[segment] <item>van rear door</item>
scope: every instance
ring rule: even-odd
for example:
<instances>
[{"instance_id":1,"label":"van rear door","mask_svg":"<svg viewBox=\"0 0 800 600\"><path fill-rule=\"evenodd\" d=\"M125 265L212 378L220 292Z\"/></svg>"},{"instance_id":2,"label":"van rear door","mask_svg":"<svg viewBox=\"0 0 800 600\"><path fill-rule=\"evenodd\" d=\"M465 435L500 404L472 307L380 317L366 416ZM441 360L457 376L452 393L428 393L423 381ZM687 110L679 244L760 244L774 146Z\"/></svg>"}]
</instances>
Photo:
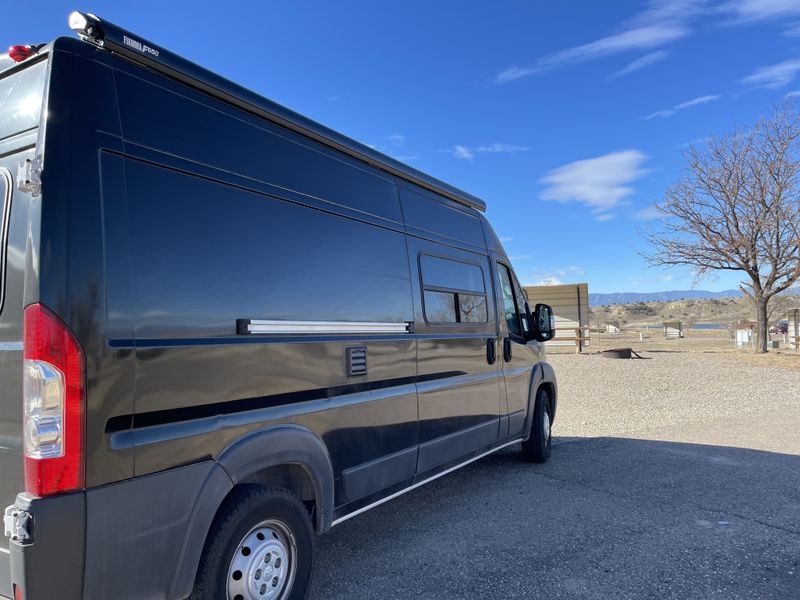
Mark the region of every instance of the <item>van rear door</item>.
<instances>
[{"instance_id":1,"label":"van rear door","mask_svg":"<svg viewBox=\"0 0 800 600\"><path fill-rule=\"evenodd\" d=\"M24 487L22 448L22 389L23 309L25 304L26 266L29 261L31 222L31 195L15 190L15 178L19 164L26 159L34 157L47 72L47 60L26 62L0 72L0 509L14 503L16 496ZM11 596L9 565L8 540L4 535L0 541L0 595ZM29 276L28 289L35 290L36 286Z\"/></svg>"}]
</instances>

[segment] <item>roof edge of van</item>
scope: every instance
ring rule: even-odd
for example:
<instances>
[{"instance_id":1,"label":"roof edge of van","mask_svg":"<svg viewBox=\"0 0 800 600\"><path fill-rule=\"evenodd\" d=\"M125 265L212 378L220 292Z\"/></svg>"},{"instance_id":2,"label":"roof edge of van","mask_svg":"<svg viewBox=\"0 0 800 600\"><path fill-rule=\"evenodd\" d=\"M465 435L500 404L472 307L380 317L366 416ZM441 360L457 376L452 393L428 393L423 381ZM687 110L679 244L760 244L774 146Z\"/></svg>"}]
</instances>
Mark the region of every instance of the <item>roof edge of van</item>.
<instances>
[{"instance_id":1,"label":"roof edge of van","mask_svg":"<svg viewBox=\"0 0 800 600\"><path fill-rule=\"evenodd\" d=\"M302 135L340 151L385 172L442 195L462 205L484 212L487 206L483 200L386 155L256 93L114 24L89 13L76 12L70 13L69 26L84 40L163 74Z\"/></svg>"}]
</instances>

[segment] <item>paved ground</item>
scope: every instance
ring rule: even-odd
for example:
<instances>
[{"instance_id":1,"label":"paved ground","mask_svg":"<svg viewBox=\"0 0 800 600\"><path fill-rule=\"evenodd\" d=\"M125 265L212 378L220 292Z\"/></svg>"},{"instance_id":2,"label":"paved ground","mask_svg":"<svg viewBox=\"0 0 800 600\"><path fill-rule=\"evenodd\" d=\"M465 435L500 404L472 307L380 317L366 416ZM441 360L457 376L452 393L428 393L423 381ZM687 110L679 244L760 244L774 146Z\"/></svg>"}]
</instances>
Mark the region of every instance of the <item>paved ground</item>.
<instances>
[{"instance_id":1,"label":"paved ground","mask_svg":"<svg viewBox=\"0 0 800 600\"><path fill-rule=\"evenodd\" d=\"M691 353L652 353L650 361L608 361L595 356L551 356L562 386L553 457L545 466L522 463L517 446L500 452L341 525L319 540L312 599L363 598L599 598L800 599L800 379L796 372L747 364L732 357Z\"/></svg>"}]
</instances>

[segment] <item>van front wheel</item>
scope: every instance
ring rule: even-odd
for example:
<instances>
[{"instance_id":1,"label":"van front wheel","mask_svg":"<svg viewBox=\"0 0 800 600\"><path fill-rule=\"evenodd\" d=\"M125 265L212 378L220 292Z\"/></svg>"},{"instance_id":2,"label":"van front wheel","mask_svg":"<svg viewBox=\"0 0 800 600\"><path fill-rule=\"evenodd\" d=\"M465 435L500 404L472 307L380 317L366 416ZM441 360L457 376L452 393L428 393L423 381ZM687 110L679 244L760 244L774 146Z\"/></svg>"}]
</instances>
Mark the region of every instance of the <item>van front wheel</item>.
<instances>
[{"instance_id":1,"label":"van front wheel","mask_svg":"<svg viewBox=\"0 0 800 600\"><path fill-rule=\"evenodd\" d=\"M308 512L298 498L286 489L254 486L246 488L227 503L214 521L203 552L191 600L301 600L305 598L310 578L313 558L313 533Z\"/></svg>"},{"instance_id":2,"label":"van front wheel","mask_svg":"<svg viewBox=\"0 0 800 600\"><path fill-rule=\"evenodd\" d=\"M531 429L527 440L522 443L523 456L528 462L543 463L547 461L550 455L551 447L551 432L552 416L550 396L546 388L540 388L537 392L535 404L531 421Z\"/></svg>"}]
</instances>

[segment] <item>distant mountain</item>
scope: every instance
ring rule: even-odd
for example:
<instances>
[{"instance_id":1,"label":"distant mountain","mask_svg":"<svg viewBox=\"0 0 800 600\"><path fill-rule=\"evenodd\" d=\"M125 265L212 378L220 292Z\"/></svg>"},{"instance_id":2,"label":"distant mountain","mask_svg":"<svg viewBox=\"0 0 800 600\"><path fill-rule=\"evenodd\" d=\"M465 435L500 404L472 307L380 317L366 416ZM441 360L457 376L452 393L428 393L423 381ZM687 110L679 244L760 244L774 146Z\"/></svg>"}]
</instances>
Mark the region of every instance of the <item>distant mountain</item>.
<instances>
[{"instance_id":1,"label":"distant mountain","mask_svg":"<svg viewBox=\"0 0 800 600\"><path fill-rule=\"evenodd\" d=\"M612 304L623 304L637 302L668 301L674 301L686 299L708 299L732 297L737 298L742 296L741 290L728 290L716 292L701 290L677 290L671 291L643 293L637 292L609 293L589 293L589 302L590 306L600 306Z\"/></svg>"}]
</instances>

